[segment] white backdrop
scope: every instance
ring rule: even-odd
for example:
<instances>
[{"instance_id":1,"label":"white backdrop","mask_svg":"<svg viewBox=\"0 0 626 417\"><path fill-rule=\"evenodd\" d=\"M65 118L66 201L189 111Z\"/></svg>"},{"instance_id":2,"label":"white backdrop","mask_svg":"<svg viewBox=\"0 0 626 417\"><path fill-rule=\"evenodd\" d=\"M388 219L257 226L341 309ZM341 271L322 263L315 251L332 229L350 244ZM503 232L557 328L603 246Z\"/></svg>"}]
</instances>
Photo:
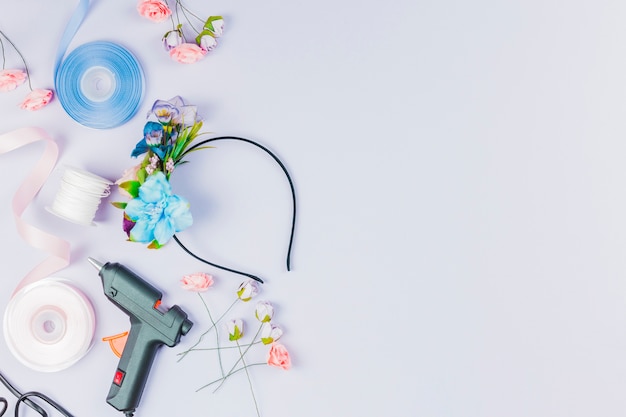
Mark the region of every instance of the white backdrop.
<instances>
[{"instance_id":1,"label":"white backdrop","mask_svg":"<svg viewBox=\"0 0 626 417\"><path fill-rule=\"evenodd\" d=\"M2 132L32 125L45 129L61 146L59 165L25 215L29 221L72 242L72 263L57 275L73 280L90 298L96 308L97 326L93 349L75 365L57 373L39 373L23 366L0 343L0 370L22 390L39 390L58 400L76 416L120 414L104 402L117 360L100 338L128 329L128 319L103 297L99 281L86 257L123 263L164 290L164 303L183 306L196 325L176 348L160 350L137 415L252 416L256 413L245 374L236 374L217 392L194 390L215 375L215 357L199 352L177 364L175 355L191 345L210 322L197 296L179 289L180 276L199 270L214 274L217 284L208 296L216 312L228 305L241 278L197 263L172 244L156 252L126 241L120 227L122 213L106 202L97 213L98 227L80 227L51 216L44 208L54 197L64 163L115 180L133 161L127 156L141 136L144 119L154 100L180 95L200 108L208 132L242 135L260 141L278 153L293 175L300 205L291 273L284 270L291 201L285 179L272 161L254 149L229 142L196 154L172 181L178 193L190 198L197 224L180 235L203 256L265 277L260 298L272 301L294 364L289 372L259 366L249 372L262 416L509 416L562 417L623 415L625 402L626 210L625 185L626 6L622 1L412 1L208 2L188 0L184 3L200 15L223 14L228 25L219 46L200 63L184 66L171 61L160 48L160 38L168 27L139 18L133 1L96 1L69 49L93 40L111 40L135 53L146 74L146 96L136 117L117 129L90 130L69 119L57 100L34 114L16 108L28 88L0 94ZM35 87L51 88L54 57L60 36L76 4L26 0L3 3L0 25L27 58ZM27 245L17 234L10 210L11 196L41 153L41 146L33 145L0 158L0 244L4 285L0 300L4 306L21 277L45 255ZM7 50L7 66L19 66L16 56ZM246 315L251 305L232 313Z\"/></svg>"}]
</instances>

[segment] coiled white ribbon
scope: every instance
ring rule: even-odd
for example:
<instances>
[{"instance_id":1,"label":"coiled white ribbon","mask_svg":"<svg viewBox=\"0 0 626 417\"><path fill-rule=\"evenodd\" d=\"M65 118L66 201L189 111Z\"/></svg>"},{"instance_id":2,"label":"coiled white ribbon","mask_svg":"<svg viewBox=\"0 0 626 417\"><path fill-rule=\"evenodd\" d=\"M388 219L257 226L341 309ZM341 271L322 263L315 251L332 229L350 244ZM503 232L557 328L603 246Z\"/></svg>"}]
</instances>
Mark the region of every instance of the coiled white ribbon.
<instances>
[{"instance_id":1,"label":"coiled white ribbon","mask_svg":"<svg viewBox=\"0 0 626 417\"><path fill-rule=\"evenodd\" d=\"M45 147L43 155L18 188L12 200L12 209L18 233L30 245L46 252L49 256L34 268L19 282L5 311L4 326L5 339L12 353L25 365L37 370L46 371L55 371L71 365L86 353L92 341L95 325L93 309L87 298L75 288L65 282L49 277L69 264L70 254L70 246L68 242L28 223L21 216L45 182L57 161L58 153L58 145L40 128L23 128L0 136L0 155L36 142L45 142Z\"/></svg>"}]
</instances>

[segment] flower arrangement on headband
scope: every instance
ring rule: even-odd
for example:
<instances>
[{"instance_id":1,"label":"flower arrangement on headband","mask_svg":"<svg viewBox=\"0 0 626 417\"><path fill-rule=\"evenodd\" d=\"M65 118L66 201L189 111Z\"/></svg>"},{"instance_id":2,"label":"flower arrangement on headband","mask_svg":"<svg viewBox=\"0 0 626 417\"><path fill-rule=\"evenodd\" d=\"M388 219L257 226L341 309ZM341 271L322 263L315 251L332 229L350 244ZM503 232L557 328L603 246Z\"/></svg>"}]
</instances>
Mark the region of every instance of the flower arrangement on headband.
<instances>
[{"instance_id":1,"label":"flower arrangement on headband","mask_svg":"<svg viewBox=\"0 0 626 417\"><path fill-rule=\"evenodd\" d=\"M259 277L212 263L196 255L184 246L176 234L190 227L194 223L188 200L181 196L173 193L169 180L176 167L186 162L185 158L194 151L211 148L208 144L220 140L235 140L253 145L269 154L279 165L285 174L291 189L293 208L293 213L287 258L287 269L290 270L290 257L294 234L296 211L295 189L290 175L282 162L269 149L250 139L230 136L213 137L196 142L199 136L207 134L200 131L204 123L197 113L197 106L187 104L180 95L168 100L156 100L148 114L143 130L143 137L131 152L131 157L142 158L138 164L128 169L116 183L123 194L131 200L124 202L113 202L113 206L124 210L123 221L123 229L129 241L147 244L147 248L156 249L160 248L173 238L182 249L195 258L209 265L245 276L263 283Z\"/></svg>"},{"instance_id":2,"label":"flower arrangement on headband","mask_svg":"<svg viewBox=\"0 0 626 417\"><path fill-rule=\"evenodd\" d=\"M52 90L44 89L33 89L31 84L30 73L26 61L21 53L13 42L8 37L4 32L0 31L0 50L2 57L2 68L0 71L0 92L6 92L14 90L27 81L30 91L21 103L19 108L32 111L40 109L48 104L51 100L53 96ZM6 68L6 50L4 40L16 51L24 65L24 70L17 68Z\"/></svg>"},{"instance_id":3,"label":"flower arrangement on headband","mask_svg":"<svg viewBox=\"0 0 626 417\"><path fill-rule=\"evenodd\" d=\"M208 315L211 325L203 332L192 346L179 354L179 362L193 352L214 353L217 359L218 366L212 368L219 372L216 377L196 390L200 391L210 387L214 387L214 393L222 387L225 382L236 374L245 373L257 415L260 416L259 406L254 393L251 377L250 368L264 365L285 370L291 369L292 363L289 351L279 340L283 335L283 330L274 320L274 307L270 301L258 301L255 306L253 314L257 327L256 333L250 338L243 319L239 318L226 318L237 304L247 304L259 294L259 288L253 280L244 281L236 288L234 300L224 312L218 316L211 313L210 304L203 295L214 285L213 276L200 272L186 275L181 280L181 287L185 290L197 293ZM230 352L234 350L236 354L230 366L225 368L228 359L225 350ZM227 331L229 344L222 344L220 336ZM210 342L204 340L211 332L213 336ZM260 360L259 355L264 353L264 361ZM219 325L224 319L224 326ZM260 351L264 347L269 347Z\"/></svg>"},{"instance_id":4,"label":"flower arrangement on headband","mask_svg":"<svg viewBox=\"0 0 626 417\"><path fill-rule=\"evenodd\" d=\"M168 242L175 233L183 230L192 225L193 221L188 202L184 197L173 194L169 179L176 166L182 163L185 152L197 136L202 125L202 121L198 119L196 106L187 105L181 97L177 96L168 101L157 100L148 114L148 120L144 127L143 137L137 144L131 154L132 158L145 155L140 163L126 171L116 183L132 199L126 203L122 202L113 203L116 207L124 209L123 227L130 241L148 243L148 248L159 248Z\"/></svg>"},{"instance_id":5,"label":"flower arrangement on headband","mask_svg":"<svg viewBox=\"0 0 626 417\"><path fill-rule=\"evenodd\" d=\"M191 11L179 0L175 0L175 8L173 13L166 0L139 0L137 7L139 14L147 19L157 23L163 22L170 19L172 24L172 29L166 32L162 39L164 48L172 59L180 63L190 64L201 60L206 54L217 46L217 39L223 34L224 22L222 16L210 16L206 19L202 19ZM181 23L181 14L184 19L185 23Z\"/></svg>"}]
</instances>

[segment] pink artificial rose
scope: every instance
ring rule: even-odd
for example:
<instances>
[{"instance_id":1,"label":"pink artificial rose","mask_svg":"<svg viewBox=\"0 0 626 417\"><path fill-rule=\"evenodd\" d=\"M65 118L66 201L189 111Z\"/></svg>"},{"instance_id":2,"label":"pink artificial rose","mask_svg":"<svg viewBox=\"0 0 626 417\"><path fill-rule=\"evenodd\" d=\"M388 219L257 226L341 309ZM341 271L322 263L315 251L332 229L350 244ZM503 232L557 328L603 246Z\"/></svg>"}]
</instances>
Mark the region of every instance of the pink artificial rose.
<instances>
[{"instance_id":1,"label":"pink artificial rose","mask_svg":"<svg viewBox=\"0 0 626 417\"><path fill-rule=\"evenodd\" d=\"M194 274L186 275L181 279L182 288L189 291L199 292L203 292L207 290L214 282L212 276L208 274L199 272Z\"/></svg>"},{"instance_id":2,"label":"pink artificial rose","mask_svg":"<svg viewBox=\"0 0 626 417\"><path fill-rule=\"evenodd\" d=\"M277 343L272 343L268 353L267 364L271 366L279 367L285 370L289 370L291 367L291 362L290 358L289 353L285 347L281 344Z\"/></svg>"},{"instance_id":3,"label":"pink artificial rose","mask_svg":"<svg viewBox=\"0 0 626 417\"><path fill-rule=\"evenodd\" d=\"M140 15L154 22L162 22L166 20L172 13L170 9L167 4L160 0L140 0L137 6L137 9Z\"/></svg>"},{"instance_id":4,"label":"pink artificial rose","mask_svg":"<svg viewBox=\"0 0 626 417\"><path fill-rule=\"evenodd\" d=\"M24 71L16 69L9 69L0 71L0 92L5 92L13 90L26 81L27 77L26 73Z\"/></svg>"},{"instance_id":5,"label":"pink artificial rose","mask_svg":"<svg viewBox=\"0 0 626 417\"><path fill-rule=\"evenodd\" d=\"M45 106L51 101L53 94L52 90L40 89L36 89L29 93L20 106L21 109L32 111L40 109Z\"/></svg>"},{"instance_id":6,"label":"pink artificial rose","mask_svg":"<svg viewBox=\"0 0 626 417\"><path fill-rule=\"evenodd\" d=\"M194 63L198 61L203 58L206 53L206 51L201 48L196 44L190 43L183 43L171 49L169 53L171 58L176 61L180 63L189 64Z\"/></svg>"},{"instance_id":7,"label":"pink artificial rose","mask_svg":"<svg viewBox=\"0 0 626 417\"><path fill-rule=\"evenodd\" d=\"M137 165L132 167L125 170L122 177L115 181L115 184L118 185L118 191L123 195L129 198L133 198L133 196L125 189L119 186L123 183L130 181L138 181L138 172L141 167L141 163Z\"/></svg>"}]
</instances>

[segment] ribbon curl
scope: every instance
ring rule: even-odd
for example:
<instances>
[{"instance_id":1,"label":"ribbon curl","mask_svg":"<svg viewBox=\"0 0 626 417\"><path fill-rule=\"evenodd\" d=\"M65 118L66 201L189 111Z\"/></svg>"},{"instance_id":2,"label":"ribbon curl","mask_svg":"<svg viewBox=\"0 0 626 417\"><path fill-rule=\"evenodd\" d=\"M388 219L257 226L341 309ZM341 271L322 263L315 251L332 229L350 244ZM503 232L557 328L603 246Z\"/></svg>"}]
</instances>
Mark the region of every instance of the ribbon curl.
<instances>
[{"instance_id":1,"label":"ribbon curl","mask_svg":"<svg viewBox=\"0 0 626 417\"><path fill-rule=\"evenodd\" d=\"M27 176L14 194L12 201L12 208L17 230L20 235L27 243L36 248L47 252L50 256L32 269L20 282L14 291L13 296L21 288L48 276L59 270L64 268L69 264L70 254L70 244L59 237L46 232L26 222L22 217L25 210L45 183L56 163L58 156L58 147L55 141L51 139L45 131L39 128L23 128L4 134L0 135L0 155L5 154L22 147L33 143L43 141L46 145L43 154L32 170Z\"/></svg>"}]
</instances>

